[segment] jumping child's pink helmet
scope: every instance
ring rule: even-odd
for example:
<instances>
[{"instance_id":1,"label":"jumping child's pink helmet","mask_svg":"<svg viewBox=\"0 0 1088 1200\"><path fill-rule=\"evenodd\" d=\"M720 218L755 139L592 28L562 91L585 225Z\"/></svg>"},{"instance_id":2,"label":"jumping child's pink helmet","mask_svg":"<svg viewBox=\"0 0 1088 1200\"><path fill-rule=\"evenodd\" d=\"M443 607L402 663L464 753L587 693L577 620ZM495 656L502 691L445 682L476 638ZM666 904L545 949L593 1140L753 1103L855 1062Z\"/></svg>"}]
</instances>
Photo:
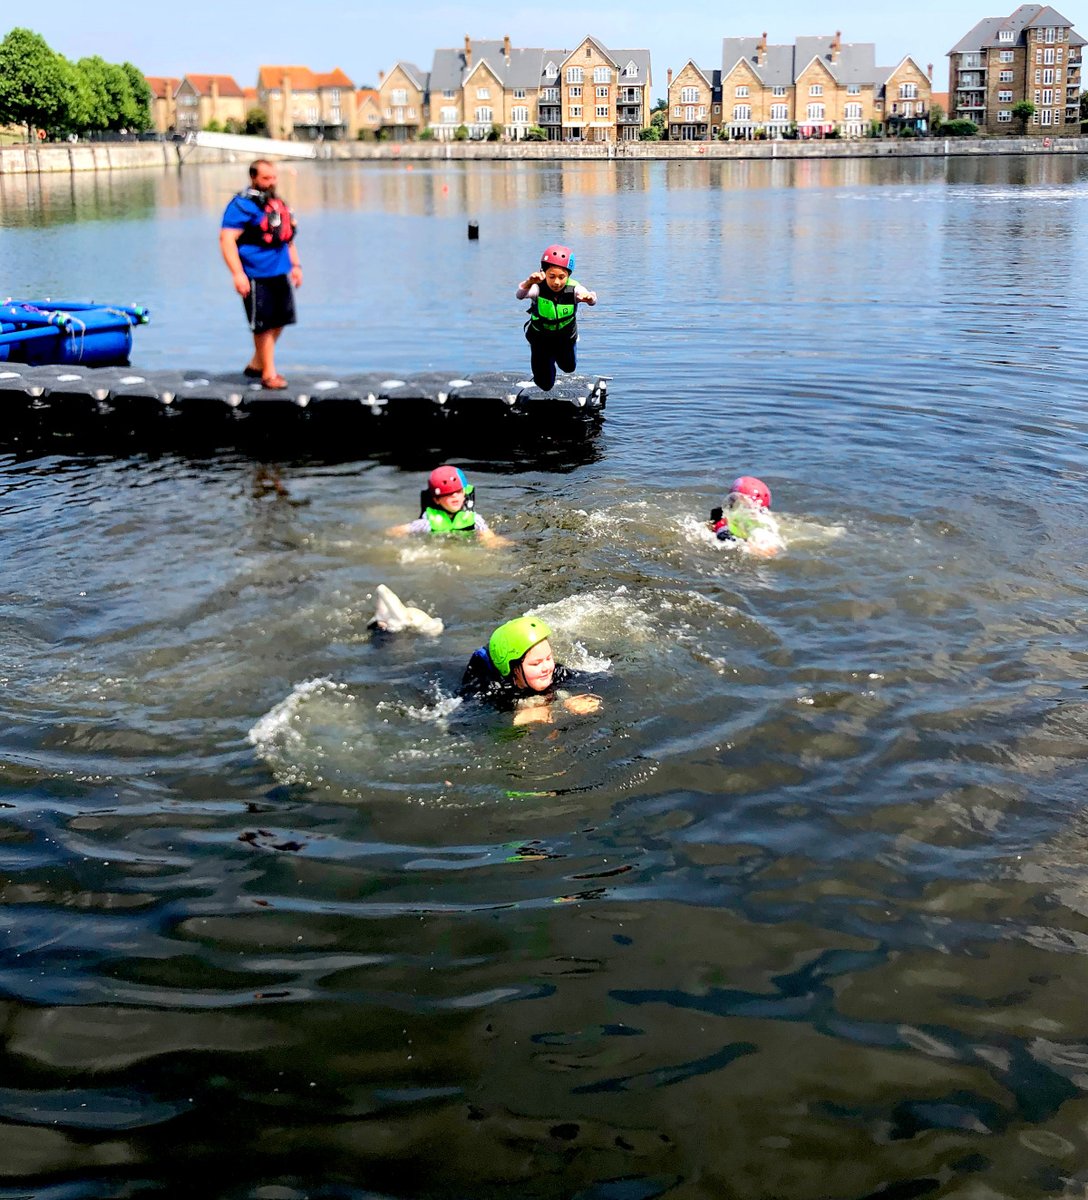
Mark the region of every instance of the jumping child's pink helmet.
<instances>
[{"instance_id":1,"label":"jumping child's pink helmet","mask_svg":"<svg viewBox=\"0 0 1088 1200\"><path fill-rule=\"evenodd\" d=\"M568 247L554 243L546 248L541 257L541 269L545 270L550 266L559 267L569 272L573 271L574 265L574 254Z\"/></svg>"},{"instance_id":2,"label":"jumping child's pink helmet","mask_svg":"<svg viewBox=\"0 0 1088 1200\"><path fill-rule=\"evenodd\" d=\"M746 496L760 507L769 509L771 504L771 492L767 485L757 478L749 476L741 476L734 480L730 489L730 494L738 494Z\"/></svg>"},{"instance_id":3,"label":"jumping child's pink helmet","mask_svg":"<svg viewBox=\"0 0 1088 1200\"><path fill-rule=\"evenodd\" d=\"M429 477L429 486L432 493L436 498L464 490L464 479L460 471L455 467L448 465L443 465L433 470Z\"/></svg>"}]
</instances>

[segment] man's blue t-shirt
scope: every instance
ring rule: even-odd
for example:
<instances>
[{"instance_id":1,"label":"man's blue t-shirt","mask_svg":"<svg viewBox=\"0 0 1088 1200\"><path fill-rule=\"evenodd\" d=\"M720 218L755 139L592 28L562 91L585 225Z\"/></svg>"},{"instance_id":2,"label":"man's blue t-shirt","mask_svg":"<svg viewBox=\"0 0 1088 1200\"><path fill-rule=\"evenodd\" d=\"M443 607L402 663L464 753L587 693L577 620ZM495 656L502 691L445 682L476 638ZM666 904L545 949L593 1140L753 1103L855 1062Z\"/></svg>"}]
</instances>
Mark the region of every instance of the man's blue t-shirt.
<instances>
[{"instance_id":1,"label":"man's blue t-shirt","mask_svg":"<svg viewBox=\"0 0 1088 1200\"><path fill-rule=\"evenodd\" d=\"M248 278L267 278L289 274L291 263L288 247L282 244L273 246L253 244L240 241L238 247L241 263ZM251 224L259 225L264 215L262 206L255 200L245 195L235 195L227 206L222 219L221 228L244 229Z\"/></svg>"}]
</instances>

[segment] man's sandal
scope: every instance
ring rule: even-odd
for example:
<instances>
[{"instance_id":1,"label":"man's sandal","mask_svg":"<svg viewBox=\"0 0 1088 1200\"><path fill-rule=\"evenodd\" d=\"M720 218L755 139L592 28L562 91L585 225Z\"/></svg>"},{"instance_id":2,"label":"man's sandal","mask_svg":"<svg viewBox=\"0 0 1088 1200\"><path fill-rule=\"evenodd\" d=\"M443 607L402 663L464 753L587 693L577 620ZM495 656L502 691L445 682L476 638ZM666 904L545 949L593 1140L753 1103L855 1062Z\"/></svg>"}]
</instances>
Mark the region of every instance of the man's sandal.
<instances>
[{"instance_id":1,"label":"man's sandal","mask_svg":"<svg viewBox=\"0 0 1088 1200\"><path fill-rule=\"evenodd\" d=\"M274 376L262 379L262 387L267 390L282 390L288 388L288 381L283 377L279 375Z\"/></svg>"}]
</instances>

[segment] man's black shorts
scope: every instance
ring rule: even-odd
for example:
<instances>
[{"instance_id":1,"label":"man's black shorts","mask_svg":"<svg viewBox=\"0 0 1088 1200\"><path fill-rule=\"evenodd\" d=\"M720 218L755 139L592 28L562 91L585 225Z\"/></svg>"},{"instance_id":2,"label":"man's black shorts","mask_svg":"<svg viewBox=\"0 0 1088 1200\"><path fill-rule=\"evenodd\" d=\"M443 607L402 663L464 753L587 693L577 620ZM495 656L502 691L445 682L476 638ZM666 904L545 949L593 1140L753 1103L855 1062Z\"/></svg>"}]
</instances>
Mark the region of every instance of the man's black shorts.
<instances>
[{"instance_id":1,"label":"man's black shorts","mask_svg":"<svg viewBox=\"0 0 1088 1200\"><path fill-rule=\"evenodd\" d=\"M251 332L262 333L296 323L294 295L288 276L280 275L273 277L250 279L251 288L249 295L242 298Z\"/></svg>"}]
</instances>

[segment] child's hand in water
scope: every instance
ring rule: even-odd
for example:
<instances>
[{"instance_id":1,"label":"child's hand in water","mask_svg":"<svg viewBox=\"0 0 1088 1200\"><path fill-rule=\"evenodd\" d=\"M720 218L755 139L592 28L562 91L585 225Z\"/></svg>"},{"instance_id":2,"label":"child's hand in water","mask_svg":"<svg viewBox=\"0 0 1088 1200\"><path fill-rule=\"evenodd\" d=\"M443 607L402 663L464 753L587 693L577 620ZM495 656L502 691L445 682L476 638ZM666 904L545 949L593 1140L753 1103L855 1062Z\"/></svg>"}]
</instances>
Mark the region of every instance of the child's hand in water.
<instances>
[{"instance_id":1,"label":"child's hand in water","mask_svg":"<svg viewBox=\"0 0 1088 1200\"><path fill-rule=\"evenodd\" d=\"M513 726L520 726L531 723L550 723L552 719L551 709L547 706L520 707L513 715Z\"/></svg>"},{"instance_id":2,"label":"child's hand in water","mask_svg":"<svg viewBox=\"0 0 1088 1200\"><path fill-rule=\"evenodd\" d=\"M569 712L576 715L588 715L599 711L602 703L601 697L593 694L585 694L571 697L564 701L564 705Z\"/></svg>"}]
</instances>

